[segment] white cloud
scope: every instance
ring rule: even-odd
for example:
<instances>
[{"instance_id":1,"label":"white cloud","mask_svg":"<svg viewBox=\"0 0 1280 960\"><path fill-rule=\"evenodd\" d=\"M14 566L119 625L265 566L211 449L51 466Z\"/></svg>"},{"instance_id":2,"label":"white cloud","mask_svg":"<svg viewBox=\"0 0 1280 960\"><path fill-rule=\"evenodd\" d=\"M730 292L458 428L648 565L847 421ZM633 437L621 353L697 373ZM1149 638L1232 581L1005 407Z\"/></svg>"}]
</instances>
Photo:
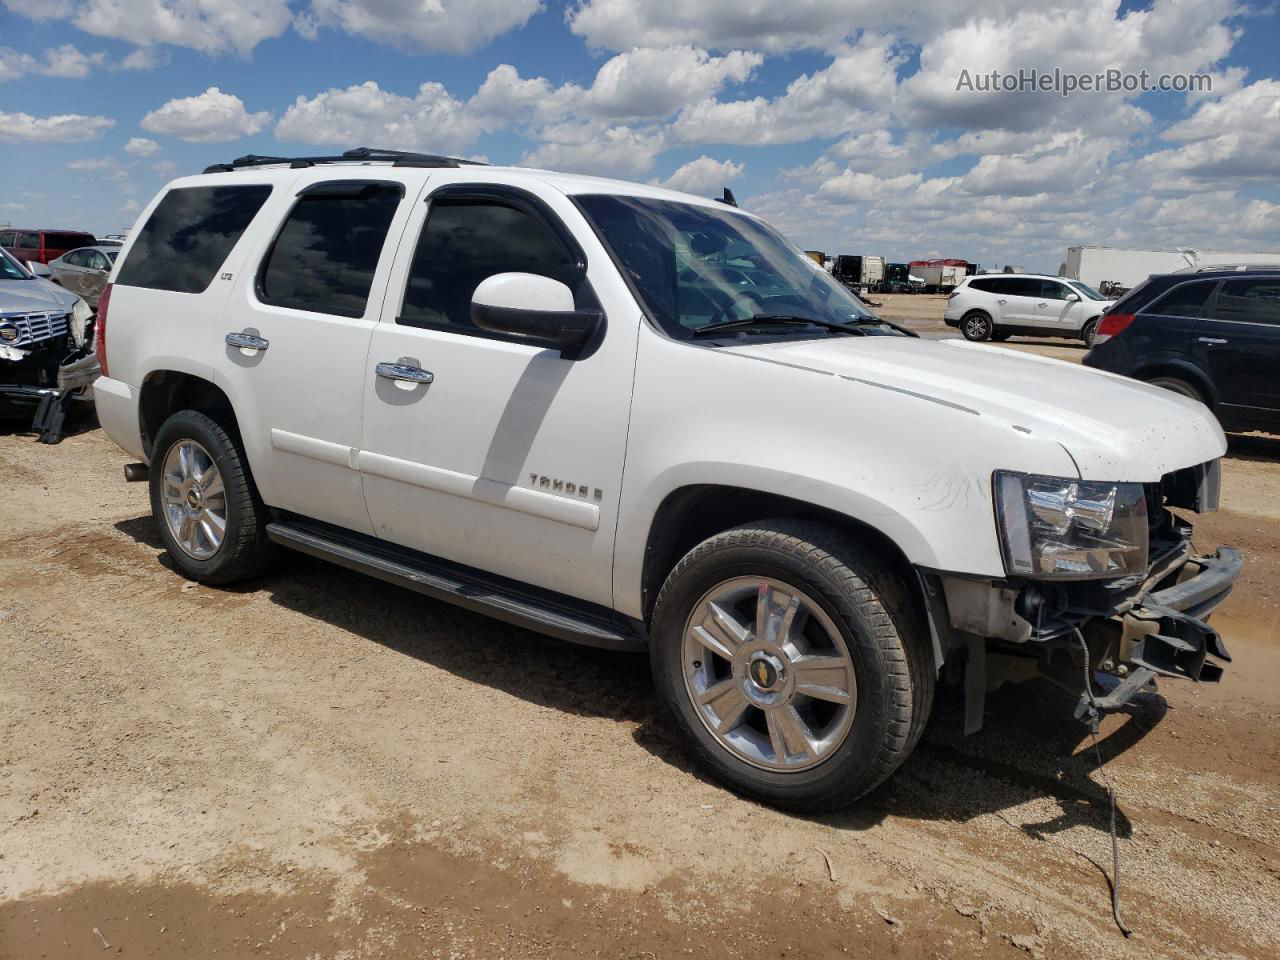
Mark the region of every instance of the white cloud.
<instances>
[{"instance_id":1,"label":"white cloud","mask_svg":"<svg viewBox=\"0 0 1280 960\"><path fill-rule=\"evenodd\" d=\"M540 0L313 0L309 13L299 23L300 33L314 35L316 27L335 27L380 43L416 52L468 53L487 44L498 36L524 25L541 7Z\"/></svg>"},{"instance_id":2,"label":"white cloud","mask_svg":"<svg viewBox=\"0 0 1280 960\"><path fill-rule=\"evenodd\" d=\"M745 169L744 164L728 160L719 161L707 155L703 155L682 165L660 184L668 188L695 194L708 194L718 191L729 182L741 176Z\"/></svg>"},{"instance_id":3,"label":"white cloud","mask_svg":"<svg viewBox=\"0 0 1280 960\"><path fill-rule=\"evenodd\" d=\"M727 83L740 83L748 79L764 60L760 54L736 51L722 57L711 56L706 51L689 46L678 46L667 48L639 48L613 57L600 68L586 97L586 107L594 115L611 118L656 117L669 115L688 103L714 95Z\"/></svg>"},{"instance_id":4,"label":"white cloud","mask_svg":"<svg viewBox=\"0 0 1280 960\"><path fill-rule=\"evenodd\" d=\"M833 137L871 122L870 112L886 110L891 104L896 84L895 71L904 59L888 37L867 34L854 45L840 45L828 66L811 74L803 74L790 82L784 92L776 97L724 102L706 98L683 109L674 125L675 137L686 142L728 143L748 145L801 142L816 138Z\"/></svg>"},{"instance_id":5,"label":"white cloud","mask_svg":"<svg viewBox=\"0 0 1280 960\"><path fill-rule=\"evenodd\" d=\"M594 47L624 51L634 46L660 46L688 42L712 49L752 49L775 53L798 49L832 49L845 39L864 30L881 30L906 24L916 31L929 33L938 25L953 22L976 10L999 12L1015 7L1014 0L957 0L942 10L936 4L898 0L790 0L784 3L761 0L705 0L695 3L679 3L668 0L584 0L566 14L571 29Z\"/></svg>"},{"instance_id":6,"label":"white cloud","mask_svg":"<svg viewBox=\"0 0 1280 960\"><path fill-rule=\"evenodd\" d=\"M171 59L164 49L153 47L139 47L124 57L120 63L120 67L125 70L135 70L142 71L155 69L167 65Z\"/></svg>"},{"instance_id":7,"label":"white cloud","mask_svg":"<svg viewBox=\"0 0 1280 960\"><path fill-rule=\"evenodd\" d=\"M85 54L71 44L64 44L58 47L46 49L43 60L7 47L0 47L0 81L16 79L26 74L33 74L65 78L81 78L87 76L93 67L103 65L106 57L104 53Z\"/></svg>"},{"instance_id":8,"label":"white cloud","mask_svg":"<svg viewBox=\"0 0 1280 960\"><path fill-rule=\"evenodd\" d=\"M80 142L98 138L108 129L115 125L115 120L104 116L90 116L75 114L67 114L44 117L36 117L24 112L12 113L0 112L0 141L63 142Z\"/></svg>"},{"instance_id":9,"label":"white cloud","mask_svg":"<svg viewBox=\"0 0 1280 960\"><path fill-rule=\"evenodd\" d=\"M126 180L129 176L129 166L123 165L113 156L107 156L98 158L81 158L68 163L67 168L74 171L96 173L103 179L119 181Z\"/></svg>"},{"instance_id":10,"label":"white cloud","mask_svg":"<svg viewBox=\"0 0 1280 960\"><path fill-rule=\"evenodd\" d=\"M349 147L360 145L456 154L468 146L485 130L481 116L454 97L439 83L423 83L414 98L383 91L375 81L369 81L342 89L330 89L309 99L299 95L274 128L277 138L284 141Z\"/></svg>"},{"instance_id":11,"label":"white cloud","mask_svg":"<svg viewBox=\"0 0 1280 960\"><path fill-rule=\"evenodd\" d=\"M129 140L125 145L123 149L127 153L134 156L143 157L150 156L156 153L161 149L159 144L155 141L147 138L135 137Z\"/></svg>"},{"instance_id":12,"label":"white cloud","mask_svg":"<svg viewBox=\"0 0 1280 960\"><path fill-rule=\"evenodd\" d=\"M170 160L163 160L152 164L152 170L158 175L167 179L174 177L178 172L179 168L177 164Z\"/></svg>"},{"instance_id":13,"label":"white cloud","mask_svg":"<svg viewBox=\"0 0 1280 960\"><path fill-rule=\"evenodd\" d=\"M147 132L172 135L188 142L205 143L223 142L258 133L268 124L271 118L268 112L248 113L239 97L224 93L217 87L211 87L202 94L193 97L173 99L145 115L140 125Z\"/></svg>"},{"instance_id":14,"label":"white cloud","mask_svg":"<svg viewBox=\"0 0 1280 960\"><path fill-rule=\"evenodd\" d=\"M245 57L262 41L280 35L289 27L292 17L287 0L255 0L251 3L229 2L222 0L181 0L175 3L162 0L85 0L81 3L59 5L50 16L67 17L81 30L96 36L115 38L143 46L161 43L212 53L233 52Z\"/></svg>"},{"instance_id":15,"label":"white cloud","mask_svg":"<svg viewBox=\"0 0 1280 960\"><path fill-rule=\"evenodd\" d=\"M637 177L647 174L652 168L656 157L666 146L665 137L660 128L633 128L621 125L609 126L597 122L561 124L541 131L544 142L523 156L521 163L530 166L611 177Z\"/></svg>"}]
</instances>

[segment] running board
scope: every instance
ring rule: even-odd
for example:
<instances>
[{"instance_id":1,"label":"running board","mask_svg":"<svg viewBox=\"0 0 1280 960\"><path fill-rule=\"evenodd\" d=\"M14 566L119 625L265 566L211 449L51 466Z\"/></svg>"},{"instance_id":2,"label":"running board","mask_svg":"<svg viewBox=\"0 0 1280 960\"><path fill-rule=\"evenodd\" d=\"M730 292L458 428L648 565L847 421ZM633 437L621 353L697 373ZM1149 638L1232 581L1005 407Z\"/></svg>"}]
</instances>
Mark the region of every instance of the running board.
<instances>
[{"instance_id":1,"label":"running board","mask_svg":"<svg viewBox=\"0 0 1280 960\"><path fill-rule=\"evenodd\" d=\"M272 541L289 548L529 630L581 644L613 650L639 652L648 651L647 642L639 626L617 615L578 608L570 598L563 599L383 541L330 526L291 518L268 523L266 533Z\"/></svg>"}]
</instances>

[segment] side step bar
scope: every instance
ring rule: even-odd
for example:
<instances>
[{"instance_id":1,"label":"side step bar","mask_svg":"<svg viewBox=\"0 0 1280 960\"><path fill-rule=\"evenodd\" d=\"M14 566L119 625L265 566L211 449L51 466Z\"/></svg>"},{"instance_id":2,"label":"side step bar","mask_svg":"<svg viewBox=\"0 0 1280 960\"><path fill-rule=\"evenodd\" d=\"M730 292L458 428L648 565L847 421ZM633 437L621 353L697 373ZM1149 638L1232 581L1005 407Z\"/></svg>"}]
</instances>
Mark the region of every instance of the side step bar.
<instances>
[{"instance_id":1,"label":"side step bar","mask_svg":"<svg viewBox=\"0 0 1280 960\"><path fill-rule=\"evenodd\" d=\"M622 618L576 608L572 603L541 596L529 589L392 544L324 525L289 518L269 523L265 531L272 541L289 548L515 625L575 643L619 651L642 652L649 648L640 626Z\"/></svg>"}]
</instances>

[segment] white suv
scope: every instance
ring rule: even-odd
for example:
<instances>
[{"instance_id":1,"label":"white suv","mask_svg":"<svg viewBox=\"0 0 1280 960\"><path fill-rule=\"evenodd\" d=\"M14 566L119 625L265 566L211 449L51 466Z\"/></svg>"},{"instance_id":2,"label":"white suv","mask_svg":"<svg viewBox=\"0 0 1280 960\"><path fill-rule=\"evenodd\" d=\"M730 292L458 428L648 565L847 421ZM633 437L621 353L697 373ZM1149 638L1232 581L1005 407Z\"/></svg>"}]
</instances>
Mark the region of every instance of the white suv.
<instances>
[{"instance_id":1,"label":"white suv","mask_svg":"<svg viewBox=\"0 0 1280 960\"><path fill-rule=\"evenodd\" d=\"M1080 281L1036 274L984 274L966 277L949 296L944 318L946 324L960 329L965 338L974 341L1003 341L1014 335L1080 339L1091 345L1100 316L1114 302Z\"/></svg>"},{"instance_id":2,"label":"white suv","mask_svg":"<svg viewBox=\"0 0 1280 960\"><path fill-rule=\"evenodd\" d=\"M525 627L582 643L651 653L655 681L695 754L736 790L792 809L829 809L867 792L900 765L920 736L944 664L967 677L969 730L979 727L987 684L1040 671L1072 690L1083 710L1119 706L1161 675L1217 680L1226 651L1204 617L1227 596L1241 563L1235 550L1193 558L1189 525L1165 508L1212 509L1225 437L1204 406L1145 384L1050 360L919 338L882 322L764 221L729 205L644 185L364 149L333 158L248 158L170 183L140 215L100 305L98 411L107 434L140 460L125 475L148 480L158 530L178 571L205 584L224 584L262 572L279 546L301 551Z\"/></svg>"}]
</instances>

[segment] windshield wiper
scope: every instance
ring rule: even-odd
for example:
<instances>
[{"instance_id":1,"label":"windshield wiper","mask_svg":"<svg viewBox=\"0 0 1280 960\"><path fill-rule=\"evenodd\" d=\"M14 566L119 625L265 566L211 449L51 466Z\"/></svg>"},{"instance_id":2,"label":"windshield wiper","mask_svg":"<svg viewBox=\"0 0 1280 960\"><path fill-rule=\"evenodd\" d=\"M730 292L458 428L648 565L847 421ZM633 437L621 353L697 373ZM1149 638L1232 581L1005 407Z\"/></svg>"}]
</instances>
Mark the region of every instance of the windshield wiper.
<instances>
[{"instance_id":1,"label":"windshield wiper","mask_svg":"<svg viewBox=\"0 0 1280 960\"><path fill-rule=\"evenodd\" d=\"M849 324L845 324L793 315L776 315L762 314L747 318L728 320L700 327L693 331L693 336L703 336L725 331L782 325L815 326L836 332L854 335L865 335L864 331L858 328L858 323L880 323L870 318L866 318Z\"/></svg>"}]
</instances>

